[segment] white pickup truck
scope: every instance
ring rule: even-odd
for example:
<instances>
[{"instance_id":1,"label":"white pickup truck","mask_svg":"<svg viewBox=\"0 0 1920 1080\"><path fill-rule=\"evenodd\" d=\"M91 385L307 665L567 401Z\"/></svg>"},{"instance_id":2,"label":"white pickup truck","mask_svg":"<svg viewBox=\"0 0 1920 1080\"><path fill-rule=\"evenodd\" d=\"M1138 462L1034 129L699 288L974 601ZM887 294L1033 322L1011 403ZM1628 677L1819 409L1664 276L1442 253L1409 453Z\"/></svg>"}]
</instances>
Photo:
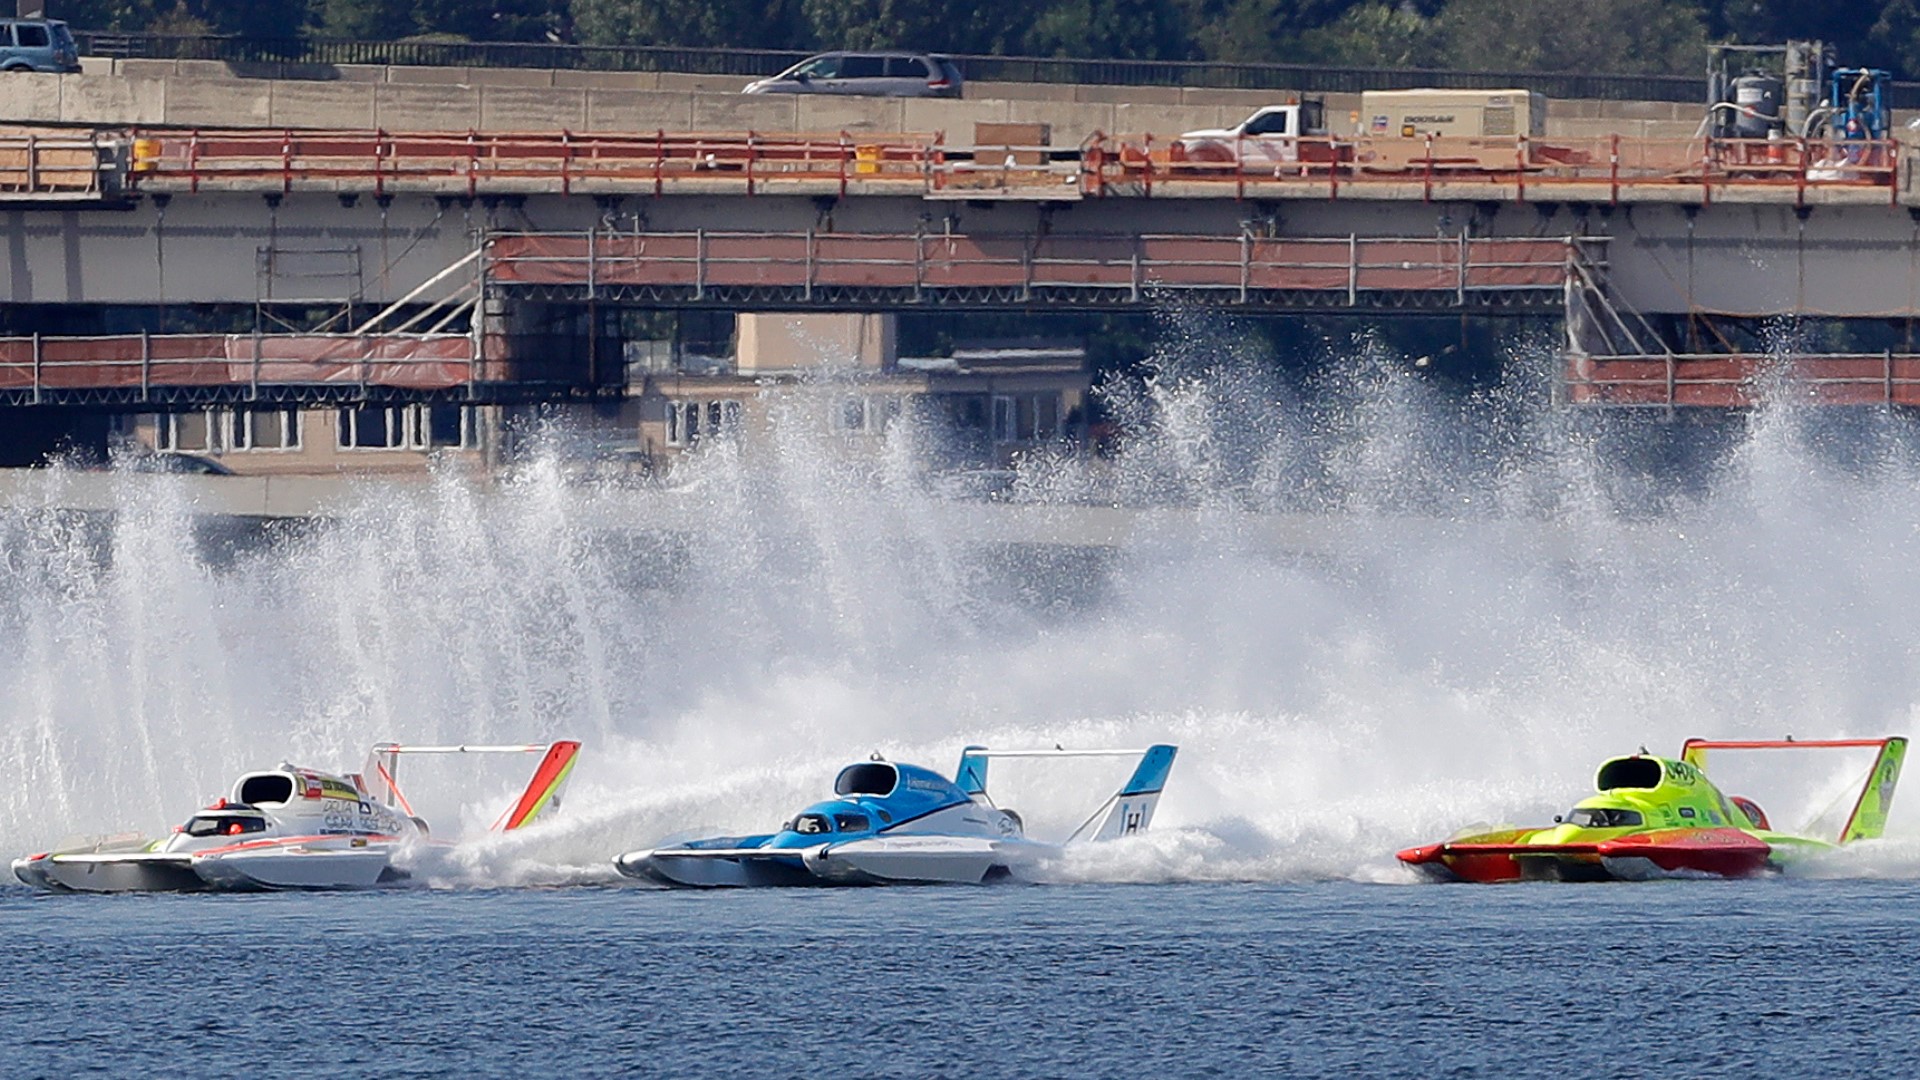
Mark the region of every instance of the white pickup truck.
<instances>
[{"instance_id":1,"label":"white pickup truck","mask_svg":"<svg viewBox=\"0 0 1920 1080\"><path fill-rule=\"evenodd\" d=\"M1173 144L1173 160L1208 165L1235 165L1252 170L1303 161L1333 160L1330 144L1319 140L1302 145L1301 137L1325 137L1324 102L1311 100L1261 107L1233 128L1205 129L1186 132Z\"/></svg>"}]
</instances>

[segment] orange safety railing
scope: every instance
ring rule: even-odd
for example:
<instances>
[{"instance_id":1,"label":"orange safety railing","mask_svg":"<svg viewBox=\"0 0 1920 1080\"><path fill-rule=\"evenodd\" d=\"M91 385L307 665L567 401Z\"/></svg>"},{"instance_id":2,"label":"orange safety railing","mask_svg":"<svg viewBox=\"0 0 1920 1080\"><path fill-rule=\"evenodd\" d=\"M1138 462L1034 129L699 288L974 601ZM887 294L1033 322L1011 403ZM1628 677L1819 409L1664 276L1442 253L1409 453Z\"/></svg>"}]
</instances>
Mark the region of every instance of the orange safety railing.
<instances>
[{"instance_id":1,"label":"orange safety railing","mask_svg":"<svg viewBox=\"0 0 1920 1080\"><path fill-rule=\"evenodd\" d=\"M157 388L340 384L424 391L464 386L476 380L479 368L475 339L468 335L353 336L349 335L140 335L0 338L0 391L38 399L43 392L102 390L152 391Z\"/></svg>"},{"instance_id":2,"label":"orange safety railing","mask_svg":"<svg viewBox=\"0 0 1920 1080\"><path fill-rule=\"evenodd\" d=\"M1120 290L1133 301L1150 292L1292 290L1346 293L1351 301L1361 292L1446 291L1459 294L1560 288L1566 280L1573 242L1563 238L1263 238L1250 236L1014 234L1010 235L699 232L595 232L494 234L487 247L487 278L500 285L625 286L684 287L698 297L713 287L784 287L809 295L819 288Z\"/></svg>"},{"instance_id":3,"label":"orange safety railing","mask_svg":"<svg viewBox=\"0 0 1920 1080\"><path fill-rule=\"evenodd\" d=\"M28 130L0 133L0 196L54 197L99 194L108 186L117 164L113 154L116 139L100 133L41 132Z\"/></svg>"},{"instance_id":4,"label":"orange safety railing","mask_svg":"<svg viewBox=\"0 0 1920 1080\"><path fill-rule=\"evenodd\" d=\"M137 182L183 184L190 191L221 189L336 190L355 183L378 194L412 190L446 192L525 189L573 191L653 189L657 193L688 180L725 179L742 184L748 192L784 181L830 181L844 190L853 181L905 181L921 186L938 152L939 135L764 135L752 132L703 134L661 131L631 135L361 132L305 130L243 131L135 132L133 174Z\"/></svg>"},{"instance_id":5,"label":"orange safety railing","mask_svg":"<svg viewBox=\"0 0 1920 1080\"><path fill-rule=\"evenodd\" d=\"M1780 356L1728 354L1684 354L1632 356L1570 356L1562 383L1567 402L1580 405L1676 407L1749 407L1773 400L1794 400L1833 405L1920 405L1920 355L1885 352L1877 354L1800 354Z\"/></svg>"},{"instance_id":6,"label":"orange safety railing","mask_svg":"<svg viewBox=\"0 0 1920 1080\"><path fill-rule=\"evenodd\" d=\"M729 190L918 190L927 194L1111 195L1284 193L1383 198L1462 198L1461 186L1498 186L1497 197L1617 201L1630 197L1709 201L1732 189L1773 189L1779 201L1803 203L1816 191L1881 190L1894 199L1901 151L1892 141L1664 139L1610 135L1556 138L1334 136L1206 138L1094 134L1077 147L949 145L941 135L850 133L825 134L701 133L427 133L207 130L133 133L132 181L177 189L432 191L650 192ZM0 143L0 183L5 179L4 145Z\"/></svg>"},{"instance_id":7,"label":"orange safety railing","mask_svg":"<svg viewBox=\"0 0 1920 1080\"><path fill-rule=\"evenodd\" d=\"M1900 147L1891 140L1804 140L1659 139L1612 135L1567 138L1519 137L1293 137L1169 138L1161 135L1101 136L1084 157L1100 191L1151 194L1155 185L1182 182L1245 190L1273 184L1324 190L1330 198L1371 186L1399 185L1406 194L1416 187L1429 198L1441 186L1485 184L1511 186L1515 197L1568 198L1573 187L1586 188L1579 195L1616 201L1627 189L1683 188L1707 202L1718 188L1767 187L1790 189L1800 198L1813 189L1884 188L1891 200L1898 176Z\"/></svg>"}]
</instances>

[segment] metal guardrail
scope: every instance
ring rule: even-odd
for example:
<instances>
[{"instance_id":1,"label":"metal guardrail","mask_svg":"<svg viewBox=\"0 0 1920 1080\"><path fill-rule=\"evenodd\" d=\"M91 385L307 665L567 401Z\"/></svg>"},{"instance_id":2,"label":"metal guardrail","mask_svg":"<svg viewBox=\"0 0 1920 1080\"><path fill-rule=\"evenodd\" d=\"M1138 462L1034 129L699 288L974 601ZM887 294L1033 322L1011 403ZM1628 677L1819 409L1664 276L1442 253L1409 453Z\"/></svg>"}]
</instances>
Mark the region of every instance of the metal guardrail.
<instances>
[{"instance_id":1,"label":"metal guardrail","mask_svg":"<svg viewBox=\"0 0 1920 1080\"><path fill-rule=\"evenodd\" d=\"M1078 84L1200 87L1337 93L1429 87L1473 89L1527 88L1555 98L1705 102L1706 80L1695 76L1527 71L1471 71L1377 67L964 55L953 56L968 80ZM755 77L775 74L810 54L801 51L491 42L379 42L308 38L251 38L75 31L82 54L91 56L221 61L236 64L371 65L536 68L605 71L644 71ZM1895 108L1920 107L1920 83L1898 82L1891 88Z\"/></svg>"},{"instance_id":2,"label":"metal guardrail","mask_svg":"<svg viewBox=\"0 0 1920 1080\"><path fill-rule=\"evenodd\" d=\"M1785 399L1828 405L1920 406L1920 355L1886 352L1875 354L1796 354L1786 355L1686 354L1569 357L1561 386L1564 400L1573 405L1636 408L1747 408Z\"/></svg>"},{"instance_id":3,"label":"metal guardrail","mask_svg":"<svg viewBox=\"0 0 1920 1080\"><path fill-rule=\"evenodd\" d=\"M1537 294L1558 303L1575 249L1602 243L1578 238L1285 238L1180 235L749 232L632 232L591 230L584 233L497 233L487 242L486 273L490 285L566 291L583 299L660 295L719 302L745 292L782 302L802 304L854 297L905 304L952 300L969 303L1154 304L1178 295L1252 306L1303 305L1332 309L1374 303L1387 294L1427 294L1443 305L1462 306L1500 294Z\"/></svg>"},{"instance_id":4,"label":"metal guardrail","mask_svg":"<svg viewBox=\"0 0 1920 1080\"><path fill-rule=\"evenodd\" d=\"M668 133L622 135L256 131L134 132L130 179L135 187L164 190L431 192L472 196L483 192L837 194L877 189L928 198L1057 200L1119 196L1251 197L1576 199L1596 203L1663 201L1707 203L1737 190L1750 201L1892 203L1900 197L1901 157L1895 143L1841 140L1646 139L1622 136L1551 139L1332 137L1213 139L1093 135L1080 147L950 145L933 135L791 135Z\"/></svg>"},{"instance_id":5,"label":"metal guardrail","mask_svg":"<svg viewBox=\"0 0 1920 1080\"><path fill-rule=\"evenodd\" d=\"M27 131L0 133L0 200L90 199L118 192L125 159L121 153L122 141L112 133L97 132L78 134L68 131Z\"/></svg>"},{"instance_id":6,"label":"metal guardrail","mask_svg":"<svg viewBox=\"0 0 1920 1080\"><path fill-rule=\"evenodd\" d=\"M32 405L75 394L120 394L134 400L149 400L156 389L215 388L244 391L243 400L263 399L263 390L273 386L324 385L354 389L363 398L374 388L413 391L443 391L475 382L477 373L476 338L467 334L358 336L346 335L229 335L215 334L54 337L36 334L25 338L0 338L0 395Z\"/></svg>"}]
</instances>

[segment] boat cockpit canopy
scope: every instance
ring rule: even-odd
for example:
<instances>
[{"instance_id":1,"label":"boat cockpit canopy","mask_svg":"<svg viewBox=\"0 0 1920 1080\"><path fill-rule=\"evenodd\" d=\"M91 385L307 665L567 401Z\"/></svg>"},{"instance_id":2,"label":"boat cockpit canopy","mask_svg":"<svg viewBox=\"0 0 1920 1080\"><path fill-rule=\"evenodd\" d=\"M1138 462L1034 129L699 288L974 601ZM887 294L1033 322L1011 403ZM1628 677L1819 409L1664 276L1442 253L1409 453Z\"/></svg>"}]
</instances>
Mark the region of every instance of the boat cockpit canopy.
<instances>
[{"instance_id":1,"label":"boat cockpit canopy","mask_svg":"<svg viewBox=\"0 0 1920 1080\"><path fill-rule=\"evenodd\" d=\"M227 835L235 836L267 831L268 823L263 817L243 814L199 814L190 819L182 828L182 832L191 837L203 837Z\"/></svg>"},{"instance_id":2,"label":"boat cockpit canopy","mask_svg":"<svg viewBox=\"0 0 1920 1080\"><path fill-rule=\"evenodd\" d=\"M863 813L851 812L838 812L831 814L812 812L798 815L786 825L786 830L805 835L820 835L834 832L851 833L869 832L873 827L871 819Z\"/></svg>"},{"instance_id":3,"label":"boat cockpit canopy","mask_svg":"<svg viewBox=\"0 0 1920 1080\"><path fill-rule=\"evenodd\" d=\"M1579 827L1599 828L1641 826L1644 822L1643 815L1638 811L1626 809L1606 808L1575 808L1566 816L1566 822Z\"/></svg>"}]
</instances>

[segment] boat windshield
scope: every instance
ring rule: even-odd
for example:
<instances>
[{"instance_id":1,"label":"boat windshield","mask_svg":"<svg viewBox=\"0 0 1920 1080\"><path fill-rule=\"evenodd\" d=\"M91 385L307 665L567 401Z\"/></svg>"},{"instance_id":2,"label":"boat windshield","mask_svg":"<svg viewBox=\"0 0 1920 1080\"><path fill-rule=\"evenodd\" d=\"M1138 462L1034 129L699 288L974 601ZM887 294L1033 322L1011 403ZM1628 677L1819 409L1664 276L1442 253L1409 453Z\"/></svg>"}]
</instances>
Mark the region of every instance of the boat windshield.
<instances>
[{"instance_id":1,"label":"boat windshield","mask_svg":"<svg viewBox=\"0 0 1920 1080\"><path fill-rule=\"evenodd\" d=\"M820 834L832 832L832 825L830 821L825 815L809 813L800 815L794 819L791 828L793 832L804 834Z\"/></svg>"},{"instance_id":2,"label":"boat windshield","mask_svg":"<svg viewBox=\"0 0 1920 1080\"><path fill-rule=\"evenodd\" d=\"M221 835L238 835L266 831L267 824L264 818L252 816L224 815L198 815L189 820L182 830L188 836L201 837Z\"/></svg>"},{"instance_id":3,"label":"boat windshield","mask_svg":"<svg viewBox=\"0 0 1920 1080\"><path fill-rule=\"evenodd\" d=\"M1638 811L1622 809L1602 808L1576 808L1567 815L1566 822L1579 827L1598 828L1638 826L1643 824L1643 815Z\"/></svg>"},{"instance_id":4,"label":"boat windshield","mask_svg":"<svg viewBox=\"0 0 1920 1080\"><path fill-rule=\"evenodd\" d=\"M834 819L837 830L844 832L865 832L871 829L870 819L863 815L855 814L836 814Z\"/></svg>"}]
</instances>

